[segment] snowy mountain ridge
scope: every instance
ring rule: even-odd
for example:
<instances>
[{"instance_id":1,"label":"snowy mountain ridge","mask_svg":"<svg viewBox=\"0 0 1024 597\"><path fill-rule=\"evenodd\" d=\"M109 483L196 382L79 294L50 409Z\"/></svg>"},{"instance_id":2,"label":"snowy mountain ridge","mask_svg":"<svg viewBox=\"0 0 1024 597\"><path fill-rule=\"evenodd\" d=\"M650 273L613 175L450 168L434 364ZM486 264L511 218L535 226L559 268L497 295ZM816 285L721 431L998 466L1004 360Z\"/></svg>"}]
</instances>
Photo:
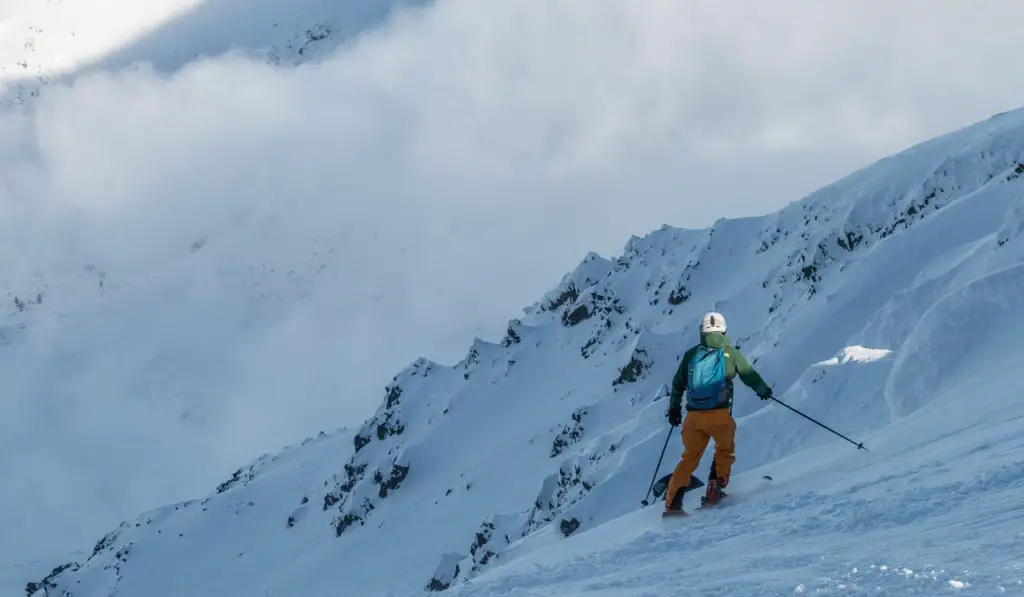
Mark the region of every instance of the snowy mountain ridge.
<instances>
[{"instance_id":1,"label":"snowy mountain ridge","mask_svg":"<svg viewBox=\"0 0 1024 597\"><path fill-rule=\"evenodd\" d=\"M200 3L193 0L164 0L143 5L122 0L99 0L82 9L59 2L21 2L11 14L0 16L0 109L26 111L32 109L36 98L53 81L67 81L87 72L134 67L139 62L151 64L158 72L172 72L195 60L217 56L232 52L245 52L272 65L293 66L320 59L391 17L394 11L422 5L424 0L377 0L370 2L327 2L323 0L236 2L221 0Z\"/></svg>"},{"instance_id":2,"label":"snowy mountain ridge","mask_svg":"<svg viewBox=\"0 0 1024 597\"><path fill-rule=\"evenodd\" d=\"M741 542L771 546L781 541L801 546L794 529L849 545L848 530L869 534L930 523L930 516L955 515L966 502L1024 497L1023 446L1011 421L1024 416L1024 402L1003 390L1019 350L1011 341L1024 327L1019 291L1024 273L1024 109L931 140L869 166L771 215L718 222L703 231L668 227L629 240L621 256L609 259L591 253L551 291L509 323L503 342L474 341L465 358L451 367L421 358L394 376L375 415L354 432L324 434L243 467L206 497L148 512L99 539L91 553L27 585L28 597L124 595L409 595L442 590L466 595L566 593L590 584L638 596L674 579L700 579L713 569L718 580L705 594L792 594L795 583L776 575L729 577L718 563L681 571L670 557L648 561L655 544L678 555L706 544L720 562ZM785 402L820 418L872 448L867 455L776 405L762 403L741 385L736 388L737 458L730 509L685 521L681 529L657 529L655 507L637 511L669 428L664 418L668 385L682 353L696 341L699 314L712 309L725 313L731 337ZM955 589L984 584L1013 588L1011 557L988 554L988 575L971 582L952 577L942 567L884 582L919 582ZM950 463L952 448L935 440L973 429L997 410L1006 418L961 440L982 487L947 478L963 471ZM747 570L788 569L797 574L812 561L795 552L754 561ZM978 405L955 401L971 381L1006 398ZM643 562L661 571L626 582L616 576ZM675 436L660 471L670 471L681 448ZM1004 524L985 539L997 543L1021 526ZM824 583L830 591L864 579L856 566L851 580ZM776 479L769 488L757 481L766 470ZM884 477L889 492L867 494ZM815 485L790 481L814 474ZM919 488L942 481L935 494Z\"/></svg>"}]
</instances>

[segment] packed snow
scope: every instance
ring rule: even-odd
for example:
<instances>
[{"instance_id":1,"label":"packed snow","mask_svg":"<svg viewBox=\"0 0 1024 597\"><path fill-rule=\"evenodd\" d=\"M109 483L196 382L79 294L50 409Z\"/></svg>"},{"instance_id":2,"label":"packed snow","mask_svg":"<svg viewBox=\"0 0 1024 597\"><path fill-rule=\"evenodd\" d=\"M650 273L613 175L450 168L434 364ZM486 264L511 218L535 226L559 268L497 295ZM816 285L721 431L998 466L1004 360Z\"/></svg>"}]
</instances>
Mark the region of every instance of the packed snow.
<instances>
[{"instance_id":1,"label":"packed snow","mask_svg":"<svg viewBox=\"0 0 1024 597\"><path fill-rule=\"evenodd\" d=\"M30 581L28 597L54 596L413 595L436 591L463 596L595 595L1024 594L1024 403L1015 387L1024 327L1024 247L1019 241L1024 155L1024 109L991 118L880 161L767 216L717 222L709 229L664 228L629 240L622 255L609 259L590 253L559 285L511 321L503 342L476 341L454 367L420 359L393 377L374 416L358 429L322 435L244 466L207 496L148 512L113 529L85 553ZM700 315L713 308L727 316L730 336L774 389L778 398L866 447L866 451L782 407L737 386L737 460L726 503L702 510L688 493L689 518L662 520L660 502L640 508L667 433L672 433L659 473L671 471L682 448L665 419L668 383L682 353L697 340Z\"/></svg>"}]
</instances>

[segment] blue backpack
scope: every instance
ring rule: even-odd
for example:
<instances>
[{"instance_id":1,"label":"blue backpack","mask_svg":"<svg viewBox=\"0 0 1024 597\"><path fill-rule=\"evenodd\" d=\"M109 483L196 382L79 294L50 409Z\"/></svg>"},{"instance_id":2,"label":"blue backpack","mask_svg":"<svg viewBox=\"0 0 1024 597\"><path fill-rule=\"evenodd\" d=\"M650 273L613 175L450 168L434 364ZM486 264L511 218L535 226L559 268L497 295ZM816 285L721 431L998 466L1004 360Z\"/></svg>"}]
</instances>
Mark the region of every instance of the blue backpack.
<instances>
[{"instance_id":1,"label":"blue backpack","mask_svg":"<svg viewBox=\"0 0 1024 597\"><path fill-rule=\"evenodd\" d=\"M687 404L690 409L697 410L705 410L720 406L728 401L725 355L723 349L699 345L689 364L687 386Z\"/></svg>"}]
</instances>

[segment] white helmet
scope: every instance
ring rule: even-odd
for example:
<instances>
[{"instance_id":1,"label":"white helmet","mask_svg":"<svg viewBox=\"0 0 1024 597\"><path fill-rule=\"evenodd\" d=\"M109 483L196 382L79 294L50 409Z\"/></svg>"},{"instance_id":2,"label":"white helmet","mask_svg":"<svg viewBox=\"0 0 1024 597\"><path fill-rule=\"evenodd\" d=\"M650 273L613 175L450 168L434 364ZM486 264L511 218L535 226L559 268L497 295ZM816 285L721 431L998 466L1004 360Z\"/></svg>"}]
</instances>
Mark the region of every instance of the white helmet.
<instances>
[{"instance_id":1,"label":"white helmet","mask_svg":"<svg viewBox=\"0 0 1024 597\"><path fill-rule=\"evenodd\" d=\"M703 315L700 328L701 333L716 332L726 333L726 320L719 312L710 312Z\"/></svg>"}]
</instances>

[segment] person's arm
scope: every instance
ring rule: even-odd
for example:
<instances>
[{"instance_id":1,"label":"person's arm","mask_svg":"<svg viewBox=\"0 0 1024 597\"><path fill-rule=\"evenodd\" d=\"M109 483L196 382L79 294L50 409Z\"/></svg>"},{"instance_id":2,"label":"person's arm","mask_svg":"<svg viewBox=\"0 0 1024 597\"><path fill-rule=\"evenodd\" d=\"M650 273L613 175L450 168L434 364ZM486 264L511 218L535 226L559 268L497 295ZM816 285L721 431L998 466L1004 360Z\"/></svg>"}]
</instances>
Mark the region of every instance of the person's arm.
<instances>
[{"instance_id":1,"label":"person's arm","mask_svg":"<svg viewBox=\"0 0 1024 597\"><path fill-rule=\"evenodd\" d=\"M670 409L681 408L682 401L682 397L687 388L687 381L688 377L687 373L690 361L692 359L693 349L688 349L684 355L673 378L669 405Z\"/></svg>"},{"instance_id":2,"label":"person's arm","mask_svg":"<svg viewBox=\"0 0 1024 597\"><path fill-rule=\"evenodd\" d=\"M770 389L758 372L754 369L742 352L737 348L733 347L730 349L735 365L737 374L740 378L742 382L752 390L759 396L766 396L770 391Z\"/></svg>"}]
</instances>

